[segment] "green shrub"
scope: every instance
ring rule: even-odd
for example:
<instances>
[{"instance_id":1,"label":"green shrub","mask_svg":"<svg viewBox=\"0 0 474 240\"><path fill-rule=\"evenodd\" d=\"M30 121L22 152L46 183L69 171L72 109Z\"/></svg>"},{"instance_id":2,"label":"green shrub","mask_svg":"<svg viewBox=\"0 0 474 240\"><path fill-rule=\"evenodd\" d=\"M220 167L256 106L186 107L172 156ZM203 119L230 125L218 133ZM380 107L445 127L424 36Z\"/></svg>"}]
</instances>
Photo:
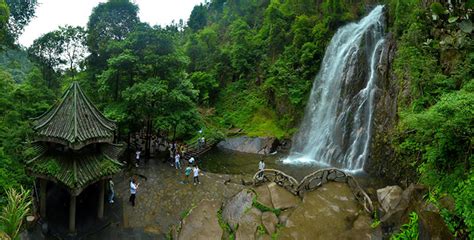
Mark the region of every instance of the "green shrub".
<instances>
[{"instance_id":1,"label":"green shrub","mask_svg":"<svg viewBox=\"0 0 474 240\"><path fill-rule=\"evenodd\" d=\"M416 212L411 212L410 215L409 223L403 225L400 229L401 232L397 234L392 235L390 239L393 240L417 240L419 235L418 228L418 216Z\"/></svg>"}]
</instances>

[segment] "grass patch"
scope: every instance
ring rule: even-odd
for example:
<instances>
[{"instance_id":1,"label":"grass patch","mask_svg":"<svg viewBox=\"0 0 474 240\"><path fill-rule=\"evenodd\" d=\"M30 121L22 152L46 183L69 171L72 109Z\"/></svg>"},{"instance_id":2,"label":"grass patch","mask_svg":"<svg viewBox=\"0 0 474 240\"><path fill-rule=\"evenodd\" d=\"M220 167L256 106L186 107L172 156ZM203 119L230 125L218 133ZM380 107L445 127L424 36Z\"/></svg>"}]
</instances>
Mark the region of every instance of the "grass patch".
<instances>
[{"instance_id":1,"label":"grass patch","mask_svg":"<svg viewBox=\"0 0 474 240\"><path fill-rule=\"evenodd\" d=\"M266 230L263 224L259 224L261 225L257 226L257 232L258 236L261 236L266 234Z\"/></svg>"},{"instance_id":2,"label":"grass patch","mask_svg":"<svg viewBox=\"0 0 474 240\"><path fill-rule=\"evenodd\" d=\"M381 222L378 216L377 212L374 212L373 223L372 221L371 228L373 229L377 228L381 223Z\"/></svg>"},{"instance_id":3,"label":"grass patch","mask_svg":"<svg viewBox=\"0 0 474 240\"><path fill-rule=\"evenodd\" d=\"M275 232L271 235L271 239L274 240L278 239L280 230L283 226L283 225L279 223L276 225L276 229Z\"/></svg>"},{"instance_id":4,"label":"grass patch","mask_svg":"<svg viewBox=\"0 0 474 240\"><path fill-rule=\"evenodd\" d=\"M217 213L218 221L218 222L220 226L223 230L224 232L228 234L230 240L234 240L235 238L235 233L230 226L223 218L222 213L223 209L221 207ZM237 227L238 229L238 226Z\"/></svg>"},{"instance_id":5,"label":"grass patch","mask_svg":"<svg viewBox=\"0 0 474 240\"><path fill-rule=\"evenodd\" d=\"M180 216L182 220L186 218L188 215L189 217L190 212L197 206L194 204L192 204L192 205L189 209L185 210L180 213Z\"/></svg>"},{"instance_id":6,"label":"grass patch","mask_svg":"<svg viewBox=\"0 0 474 240\"><path fill-rule=\"evenodd\" d=\"M278 217L281 213L281 209L271 208L264 205L257 201L257 197L254 197L252 201L252 206L258 209L263 212L272 212Z\"/></svg>"}]
</instances>

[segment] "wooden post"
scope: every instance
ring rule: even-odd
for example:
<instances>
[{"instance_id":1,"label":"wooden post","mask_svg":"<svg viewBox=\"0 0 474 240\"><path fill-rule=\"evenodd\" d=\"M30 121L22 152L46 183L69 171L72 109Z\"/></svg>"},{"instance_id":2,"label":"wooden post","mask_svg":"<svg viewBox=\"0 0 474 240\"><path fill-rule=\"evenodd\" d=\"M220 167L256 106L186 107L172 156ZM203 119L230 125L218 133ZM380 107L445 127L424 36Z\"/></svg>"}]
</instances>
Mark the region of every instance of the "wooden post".
<instances>
[{"instance_id":1,"label":"wooden post","mask_svg":"<svg viewBox=\"0 0 474 240\"><path fill-rule=\"evenodd\" d=\"M104 214L104 203L105 187L104 180L100 180L99 182L99 186L100 190L98 201L98 213L97 215L99 219L102 219Z\"/></svg>"},{"instance_id":2,"label":"wooden post","mask_svg":"<svg viewBox=\"0 0 474 240\"><path fill-rule=\"evenodd\" d=\"M70 233L74 233L76 229L75 229L76 211L76 196L72 195L70 197L69 220L69 231Z\"/></svg>"},{"instance_id":3,"label":"wooden post","mask_svg":"<svg viewBox=\"0 0 474 240\"><path fill-rule=\"evenodd\" d=\"M47 218L46 217L46 210L47 186L47 180L43 179L39 179L40 185L40 214L43 219Z\"/></svg>"}]
</instances>

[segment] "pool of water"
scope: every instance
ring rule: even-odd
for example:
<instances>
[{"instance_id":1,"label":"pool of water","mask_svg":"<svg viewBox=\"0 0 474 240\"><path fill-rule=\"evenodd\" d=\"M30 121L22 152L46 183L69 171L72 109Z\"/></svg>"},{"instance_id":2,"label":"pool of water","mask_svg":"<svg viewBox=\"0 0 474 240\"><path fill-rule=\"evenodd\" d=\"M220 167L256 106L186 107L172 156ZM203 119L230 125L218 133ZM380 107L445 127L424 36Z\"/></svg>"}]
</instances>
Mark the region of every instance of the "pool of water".
<instances>
[{"instance_id":1,"label":"pool of water","mask_svg":"<svg viewBox=\"0 0 474 240\"><path fill-rule=\"evenodd\" d=\"M258 171L258 162L263 158L267 168L276 169L280 170L294 177L299 181L305 176L315 171L324 167L316 164L296 165L283 163L283 159L287 158L287 155L278 153L273 155L267 155L265 156L257 154L245 153L223 149L216 147L201 156L201 167L207 171L217 173L233 174L252 175Z\"/></svg>"},{"instance_id":2,"label":"pool of water","mask_svg":"<svg viewBox=\"0 0 474 240\"><path fill-rule=\"evenodd\" d=\"M263 158L267 168L278 169L292 176L297 180L300 181L307 175L319 169L328 168L328 166L308 163L306 164L296 164L284 163L283 161L288 155L279 153L265 156L257 154L244 153L215 147L200 157L200 166L203 170L215 173L234 174L249 175L253 176L258 170L258 162ZM360 172L352 174L363 188L378 188L383 187L385 183L379 179L370 176L363 172Z\"/></svg>"}]
</instances>

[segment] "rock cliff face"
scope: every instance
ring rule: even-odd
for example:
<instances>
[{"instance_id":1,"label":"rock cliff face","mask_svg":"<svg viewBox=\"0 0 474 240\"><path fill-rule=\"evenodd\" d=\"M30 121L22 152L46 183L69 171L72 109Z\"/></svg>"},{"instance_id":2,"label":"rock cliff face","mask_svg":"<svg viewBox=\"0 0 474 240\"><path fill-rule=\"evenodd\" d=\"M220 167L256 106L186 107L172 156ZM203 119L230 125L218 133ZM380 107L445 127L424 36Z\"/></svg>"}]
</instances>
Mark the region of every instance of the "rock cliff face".
<instances>
[{"instance_id":1,"label":"rock cliff face","mask_svg":"<svg viewBox=\"0 0 474 240\"><path fill-rule=\"evenodd\" d=\"M218 147L230 150L249 153L260 154L268 154L276 150L276 148L278 145L278 140L273 137L258 137L254 138L245 136L229 138L222 141L217 144Z\"/></svg>"},{"instance_id":2,"label":"rock cliff face","mask_svg":"<svg viewBox=\"0 0 474 240\"><path fill-rule=\"evenodd\" d=\"M386 38L386 46L382 54L378 69L379 78L377 84L377 90L375 102L375 108L373 124L373 134L371 142L371 149L368 162L365 169L368 173L374 176L380 176L398 183L397 179L400 175L400 171L397 167L395 152L391 144L395 128L398 121L398 97L400 93L406 90L396 78L392 70L392 66L397 48L397 44L392 34L389 33Z\"/></svg>"},{"instance_id":3,"label":"rock cliff face","mask_svg":"<svg viewBox=\"0 0 474 240\"><path fill-rule=\"evenodd\" d=\"M398 113L398 105L399 101L408 98L410 94L408 87L409 83L400 79L397 79L393 71L393 63L397 49L397 45L396 41L390 32L386 38L386 45L381 58L378 69L379 77L377 83L377 92L375 102L375 106L373 128L373 133L369 158L365 168L366 171L373 176L382 177L392 183L400 184L400 181L412 178L415 173L410 172L398 163L395 150L391 142L395 139L395 129L399 120ZM400 176L405 176L405 179L400 179Z\"/></svg>"}]
</instances>

